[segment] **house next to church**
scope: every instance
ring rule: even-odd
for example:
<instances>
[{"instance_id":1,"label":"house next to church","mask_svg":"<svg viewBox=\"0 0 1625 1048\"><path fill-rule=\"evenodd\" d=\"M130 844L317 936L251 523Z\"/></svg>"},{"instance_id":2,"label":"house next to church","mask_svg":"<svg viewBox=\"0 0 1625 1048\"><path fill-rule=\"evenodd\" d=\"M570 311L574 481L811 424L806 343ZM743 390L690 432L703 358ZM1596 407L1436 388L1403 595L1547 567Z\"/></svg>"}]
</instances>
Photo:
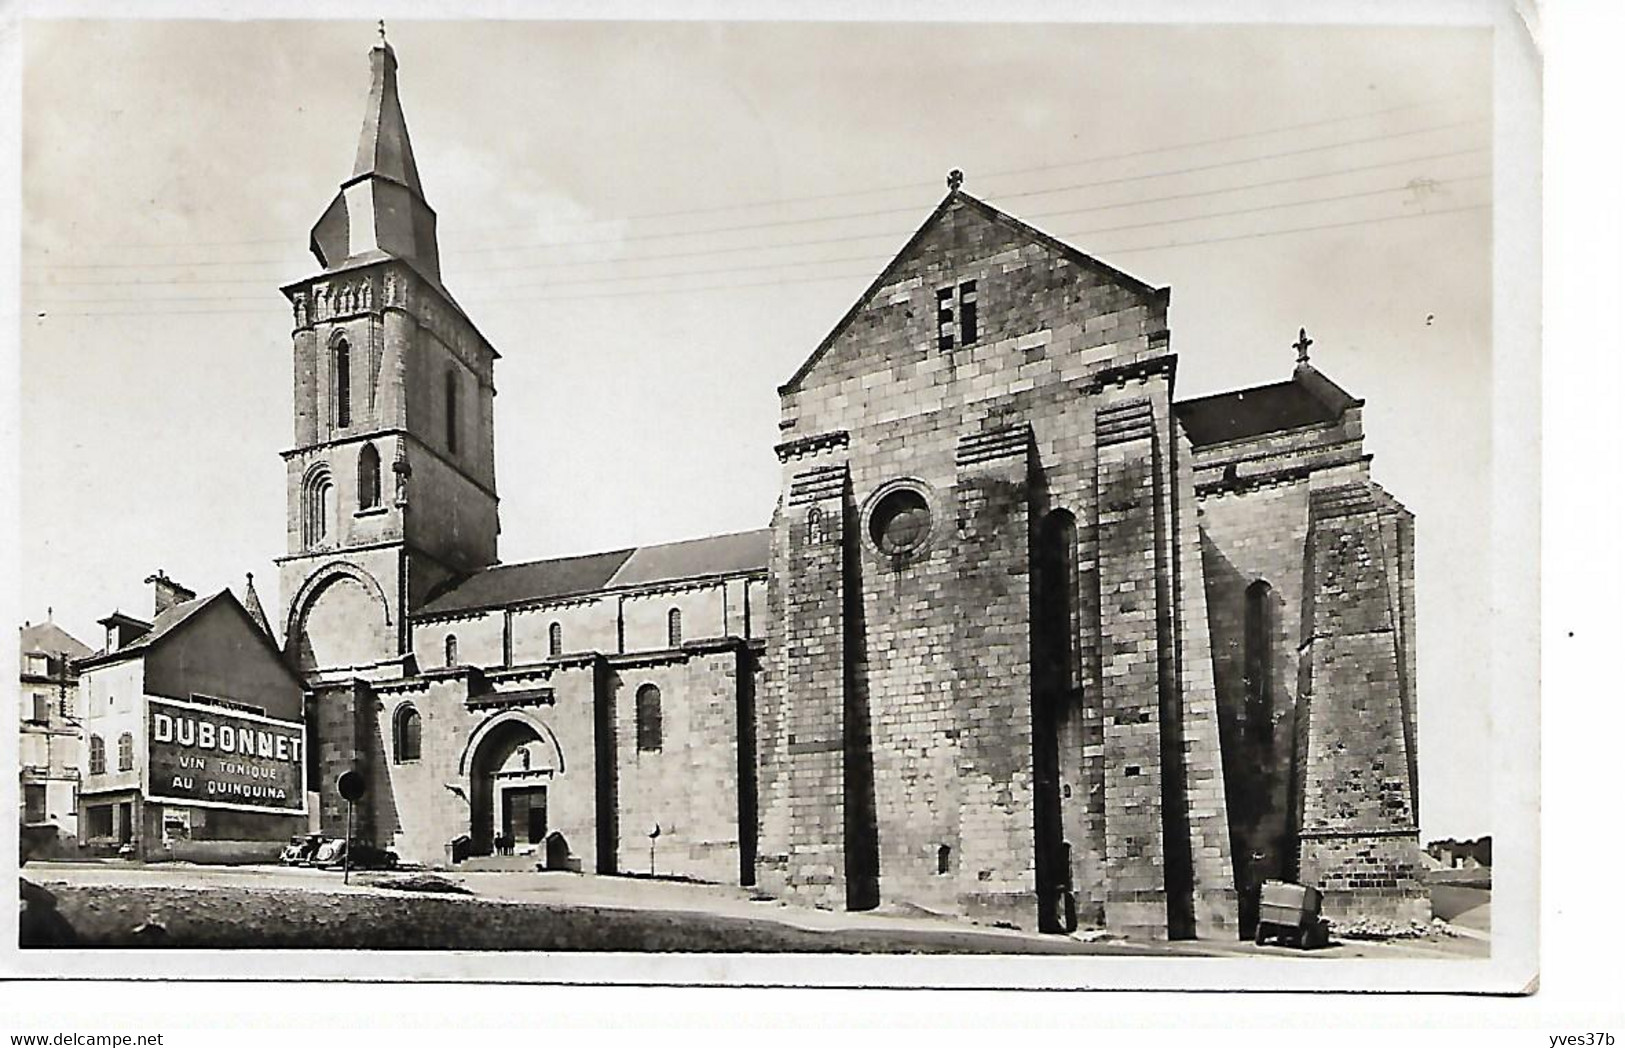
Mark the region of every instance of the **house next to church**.
<instances>
[{"instance_id":1,"label":"house next to church","mask_svg":"<svg viewBox=\"0 0 1625 1048\"><path fill-rule=\"evenodd\" d=\"M497 352L440 279L435 213L425 198L398 97L396 55L383 41L371 51L371 84L355 167L310 233L319 272L283 287L293 314L294 438L286 459L288 554L280 560L285 657L305 680L310 782L326 830L344 825L337 775L354 767L368 782L356 832L419 862L489 852L505 838L545 866L611 873L658 871L742 885L815 906L856 909L892 902L1053 930L1079 921L1153 937L1234 936L1250 931L1250 889L1269 876L1318 885L1331 915L1425 916L1417 838L1413 516L1371 479L1360 402L1315 368L1300 334L1296 367L1278 384L1179 401L1168 294L970 196L956 171L940 204L779 391L781 487L766 530L527 563L501 564L493 424Z\"/></svg>"}]
</instances>

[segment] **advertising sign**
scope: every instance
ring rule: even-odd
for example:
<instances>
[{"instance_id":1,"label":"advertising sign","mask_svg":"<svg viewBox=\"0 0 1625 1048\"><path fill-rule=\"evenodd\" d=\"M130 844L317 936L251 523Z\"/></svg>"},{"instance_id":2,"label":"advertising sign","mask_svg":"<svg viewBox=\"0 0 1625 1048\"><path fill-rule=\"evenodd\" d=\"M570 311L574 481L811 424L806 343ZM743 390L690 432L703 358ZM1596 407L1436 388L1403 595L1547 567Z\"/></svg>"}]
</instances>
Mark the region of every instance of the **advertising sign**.
<instances>
[{"instance_id":1,"label":"advertising sign","mask_svg":"<svg viewBox=\"0 0 1625 1048\"><path fill-rule=\"evenodd\" d=\"M194 703L152 698L147 700L147 799L290 815L305 814L305 737L303 724Z\"/></svg>"}]
</instances>

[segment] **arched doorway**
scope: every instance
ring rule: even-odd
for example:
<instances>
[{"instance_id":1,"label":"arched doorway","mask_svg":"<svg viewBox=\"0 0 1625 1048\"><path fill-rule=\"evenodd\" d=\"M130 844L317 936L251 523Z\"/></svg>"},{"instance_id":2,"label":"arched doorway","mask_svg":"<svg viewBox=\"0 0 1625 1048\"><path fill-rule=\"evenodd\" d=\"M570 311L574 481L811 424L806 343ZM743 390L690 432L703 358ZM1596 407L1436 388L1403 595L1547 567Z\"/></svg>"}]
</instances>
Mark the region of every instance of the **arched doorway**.
<instances>
[{"instance_id":1,"label":"arched doorway","mask_svg":"<svg viewBox=\"0 0 1625 1048\"><path fill-rule=\"evenodd\" d=\"M502 714L487 722L475 733L467 760L470 789L470 831L471 855L489 855L499 851L523 854L545 854L551 827L549 817L549 790L562 768L562 758L552 734L530 717L520 714Z\"/></svg>"}]
</instances>

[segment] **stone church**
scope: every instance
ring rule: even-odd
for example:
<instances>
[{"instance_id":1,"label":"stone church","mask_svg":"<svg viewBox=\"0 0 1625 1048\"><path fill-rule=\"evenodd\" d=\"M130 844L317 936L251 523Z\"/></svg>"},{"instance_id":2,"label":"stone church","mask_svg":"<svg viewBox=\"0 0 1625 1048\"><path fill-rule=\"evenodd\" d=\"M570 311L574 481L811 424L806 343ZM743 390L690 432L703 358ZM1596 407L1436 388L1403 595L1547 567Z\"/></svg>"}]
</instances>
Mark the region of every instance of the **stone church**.
<instances>
[{"instance_id":1,"label":"stone church","mask_svg":"<svg viewBox=\"0 0 1625 1048\"><path fill-rule=\"evenodd\" d=\"M280 560L286 654L306 681L311 778L326 829L345 824L335 779L355 767L369 782L355 831L411 860L440 863L511 847L549 868L686 875L834 909L900 904L1054 930L1082 922L1157 938L1246 934L1251 887L1271 876L1322 887L1329 915L1425 916L1417 853L1413 516L1371 479L1359 401L1310 364L1306 337L1284 382L1178 401L1166 288L1155 288L968 195L955 172L942 202L780 390L782 488L767 530L525 563L501 564L493 423L497 352L440 280L435 213L424 196L399 100L394 52L382 41L371 52L371 82L355 167L310 233L320 272L283 288L293 313L294 441L286 459L288 555Z\"/></svg>"}]
</instances>

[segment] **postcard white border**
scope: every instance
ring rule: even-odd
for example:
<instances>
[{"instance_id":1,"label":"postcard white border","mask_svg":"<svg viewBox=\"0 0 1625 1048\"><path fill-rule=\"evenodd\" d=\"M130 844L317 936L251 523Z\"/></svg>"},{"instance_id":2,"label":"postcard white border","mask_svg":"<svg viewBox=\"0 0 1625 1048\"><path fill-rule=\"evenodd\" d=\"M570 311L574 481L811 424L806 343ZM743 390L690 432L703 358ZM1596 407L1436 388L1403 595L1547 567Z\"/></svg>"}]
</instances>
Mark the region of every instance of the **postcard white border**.
<instances>
[{"instance_id":1,"label":"postcard white border","mask_svg":"<svg viewBox=\"0 0 1625 1048\"><path fill-rule=\"evenodd\" d=\"M1495 566L1494 764L1497 770L1493 828L1497 851L1492 957L1486 960L1373 961L1369 960L1278 961L1262 958L632 954L549 953L220 952L20 951L8 947L0 972L7 977L90 979L220 979L228 957L231 979L523 981L645 985L1003 987L1074 989L1264 989L1520 993L1529 991L1537 974L1539 754L1539 610L1529 595L1539 592L1541 308L1541 60L1538 22L1512 0L1329 0L1311 5L1248 0L1133 3L1126 0L1029 0L997 6L950 0L910 3L834 3L815 11L821 20L1100 21L1149 24L1290 22L1301 25L1482 26L1495 31L1495 149L1492 559ZM562 0L542 5L510 0L464 0L455 6L423 0L376 2L290 0L279 5L155 0L142 6L139 17L417 18L778 19L815 17L809 10L784 3L694 0L656 7L640 0ZM33 1L6 9L6 77L17 82L17 17L136 15L92 0ZM5 252L15 267L15 201L7 201ZM0 937L15 944L14 911L0 907ZM19 116L6 113L8 137L16 141ZM7 839L4 854L14 864L16 841ZM6 287L7 303L15 316L15 287Z\"/></svg>"}]
</instances>

